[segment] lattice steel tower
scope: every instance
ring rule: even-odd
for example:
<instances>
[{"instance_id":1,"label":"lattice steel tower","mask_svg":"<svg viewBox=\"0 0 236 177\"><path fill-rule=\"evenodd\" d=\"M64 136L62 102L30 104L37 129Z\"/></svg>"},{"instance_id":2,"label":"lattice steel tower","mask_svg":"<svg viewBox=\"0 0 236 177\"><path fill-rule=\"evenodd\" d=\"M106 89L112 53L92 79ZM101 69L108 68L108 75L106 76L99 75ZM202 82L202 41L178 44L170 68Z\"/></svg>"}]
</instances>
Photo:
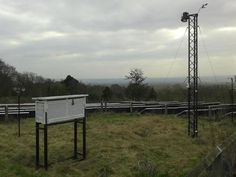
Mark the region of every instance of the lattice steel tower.
<instances>
[{"instance_id":1,"label":"lattice steel tower","mask_svg":"<svg viewBox=\"0 0 236 177\"><path fill-rule=\"evenodd\" d=\"M193 14L189 14L188 12L184 12L181 19L182 22L188 22L188 81L187 85L188 91L188 115L187 113L188 119L188 135L195 137L198 135L198 14L199 13L201 8L206 8L204 7L208 4L203 4L205 5L202 5L198 12L198 13Z\"/></svg>"}]
</instances>

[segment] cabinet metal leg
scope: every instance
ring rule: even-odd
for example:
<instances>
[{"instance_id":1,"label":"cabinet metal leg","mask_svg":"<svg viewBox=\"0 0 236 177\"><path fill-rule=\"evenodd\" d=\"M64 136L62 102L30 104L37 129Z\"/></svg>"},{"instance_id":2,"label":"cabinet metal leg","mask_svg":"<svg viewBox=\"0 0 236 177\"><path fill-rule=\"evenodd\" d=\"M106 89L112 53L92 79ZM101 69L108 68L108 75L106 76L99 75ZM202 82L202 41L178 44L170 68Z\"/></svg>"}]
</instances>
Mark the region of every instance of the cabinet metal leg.
<instances>
[{"instance_id":1,"label":"cabinet metal leg","mask_svg":"<svg viewBox=\"0 0 236 177\"><path fill-rule=\"evenodd\" d=\"M74 122L74 157L76 160L77 157L77 153L78 155L77 150L77 124L78 126L77 121L76 119Z\"/></svg>"},{"instance_id":2,"label":"cabinet metal leg","mask_svg":"<svg viewBox=\"0 0 236 177\"><path fill-rule=\"evenodd\" d=\"M36 167L38 170L39 166L39 123L36 122Z\"/></svg>"},{"instance_id":3,"label":"cabinet metal leg","mask_svg":"<svg viewBox=\"0 0 236 177\"><path fill-rule=\"evenodd\" d=\"M83 159L86 159L86 116L83 121L83 131L82 129L83 133Z\"/></svg>"}]
</instances>

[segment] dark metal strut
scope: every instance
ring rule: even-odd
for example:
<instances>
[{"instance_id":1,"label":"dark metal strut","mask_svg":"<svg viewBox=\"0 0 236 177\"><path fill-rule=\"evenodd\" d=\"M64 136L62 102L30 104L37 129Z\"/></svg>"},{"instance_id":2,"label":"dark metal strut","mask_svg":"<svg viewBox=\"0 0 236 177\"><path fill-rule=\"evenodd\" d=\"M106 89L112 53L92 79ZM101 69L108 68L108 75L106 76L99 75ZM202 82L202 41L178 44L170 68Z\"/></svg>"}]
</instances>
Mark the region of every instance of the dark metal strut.
<instances>
[{"instance_id":1,"label":"dark metal strut","mask_svg":"<svg viewBox=\"0 0 236 177\"><path fill-rule=\"evenodd\" d=\"M65 123L70 122L74 122L74 147L73 158L76 159L78 158L78 154L82 155L82 159L85 159L86 157L86 116L87 116L85 111L85 117L81 119L76 119L69 121L62 122L53 124L48 124L47 112L46 114L45 112L45 123L43 126L43 128L40 127L41 123L36 122L36 163L36 168L37 170L40 166L40 160L39 156L40 152L40 145L39 140L40 130L43 130L44 134L44 167L46 171L48 168L48 126ZM82 153L78 153L77 142L77 131L78 123L82 124L82 141L83 145L82 149Z\"/></svg>"}]
</instances>

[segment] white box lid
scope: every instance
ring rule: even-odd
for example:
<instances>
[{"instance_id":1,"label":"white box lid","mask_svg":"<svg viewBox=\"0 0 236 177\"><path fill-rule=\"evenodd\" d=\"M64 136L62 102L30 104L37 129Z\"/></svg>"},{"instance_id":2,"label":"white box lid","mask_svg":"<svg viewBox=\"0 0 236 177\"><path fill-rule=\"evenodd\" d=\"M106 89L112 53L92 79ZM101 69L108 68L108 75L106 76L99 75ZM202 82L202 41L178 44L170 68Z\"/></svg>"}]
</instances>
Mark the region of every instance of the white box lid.
<instances>
[{"instance_id":1,"label":"white box lid","mask_svg":"<svg viewBox=\"0 0 236 177\"><path fill-rule=\"evenodd\" d=\"M39 101L48 101L57 100L72 99L86 97L89 95L87 94L80 94L76 95L70 95L56 96L42 97L38 97L32 98L32 100Z\"/></svg>"}]
</instances>

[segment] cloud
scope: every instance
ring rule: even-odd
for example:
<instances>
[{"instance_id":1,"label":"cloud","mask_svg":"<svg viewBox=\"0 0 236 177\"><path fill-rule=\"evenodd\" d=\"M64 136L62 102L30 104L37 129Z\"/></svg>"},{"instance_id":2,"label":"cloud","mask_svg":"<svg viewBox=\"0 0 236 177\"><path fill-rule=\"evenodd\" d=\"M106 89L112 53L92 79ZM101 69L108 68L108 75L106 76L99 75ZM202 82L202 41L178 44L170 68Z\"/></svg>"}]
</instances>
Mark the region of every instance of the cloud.
<instances>
[{"instance_id":1,"label":"cloud","mask_svg":"<svg viewBox=\"0 0 236 177\"><path fill-rule=\"evenodd\" d=\"M143 69L145 74L149 77L164 77L173 63L173 69L170 74L173 76L181 76L185 74L187 53L187 35L185 32L187 25L179 20L183 11L196 12L205 1L181 0L177 1L167 0L102 0L78 1L70 0L66 1L62 0L42 0L33 2L29 0L13 1L0 0L0 38L1 58L4 58L6 62L13 65L20 71L31 71L47 77L57 78L61 78L68 74L78 77L85 78L110 77L122 77L128 72L130 68L138 67ZM236 68L235 57L235 43L236 39L235 20L235 12L236 2L233 0L224 1L220 0L208 0L209 4L207 8L202 10L199 15L199 23L201 30L199 42L199 59L204 64L199 67L204 75L211 74L205 65L210 66L206 54L207 51L215 68L216 74L228 75L233 74Z\"/></svg>"}]
</instances>

